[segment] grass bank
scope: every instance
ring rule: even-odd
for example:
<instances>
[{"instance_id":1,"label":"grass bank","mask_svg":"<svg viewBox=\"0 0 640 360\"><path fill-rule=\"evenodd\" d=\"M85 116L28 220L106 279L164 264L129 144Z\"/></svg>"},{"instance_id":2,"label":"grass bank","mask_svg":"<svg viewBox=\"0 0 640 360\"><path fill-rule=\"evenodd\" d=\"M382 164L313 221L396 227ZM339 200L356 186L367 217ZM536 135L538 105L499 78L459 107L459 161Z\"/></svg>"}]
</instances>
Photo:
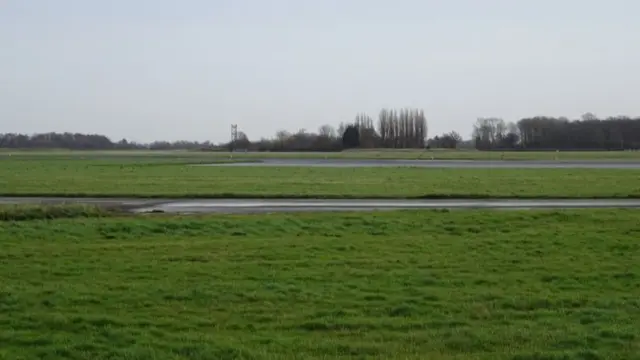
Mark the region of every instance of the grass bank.
<instances>
[{"instance_id":1,"label":"grass bank","mask_svg":"<svg viewBox=\"0 0 640 360\"><path fill-rule=\"evenodd\" d=\"M14 204L2 204L0 207L0 221L18 221L41 220L48 220L70 218L97 218L108 217L116 215L122 215L124 213L115 208L103 207L89 205L75 204L53 205Z\"/></svg>"},{"instance_id":2,"label":"grass bank","mask_svg":"<svg viewBox=\"0 0 640 360\"><path fill-rule=\"evenodd\" d=\"M113 160L13 160L0 161L0 196L52 196L169 197L183 198L196 197L219 198L223 197L304 198L461 198L627 198L640 197L640 170L592 169L436 169L414 168L332 168L210 167L188 166L181 164L124 162Z\"/></svg>"},{"instance_id":3,"label":"grass bank","mask_svg":"<svg viewBox=\"0 0 640 360\"><path fill-rule=\"evenodd\" d=\"M0 224L0 260L0 356L4 359L58 358L79 359L366 359L637 359L640 352L638 324L640 320L638 245L638 210L575 210L569 211L492 212L488 211L407 211L376 213L237 215L190 217L142 217L32 221Z\"/></svg>"}]
</instances>

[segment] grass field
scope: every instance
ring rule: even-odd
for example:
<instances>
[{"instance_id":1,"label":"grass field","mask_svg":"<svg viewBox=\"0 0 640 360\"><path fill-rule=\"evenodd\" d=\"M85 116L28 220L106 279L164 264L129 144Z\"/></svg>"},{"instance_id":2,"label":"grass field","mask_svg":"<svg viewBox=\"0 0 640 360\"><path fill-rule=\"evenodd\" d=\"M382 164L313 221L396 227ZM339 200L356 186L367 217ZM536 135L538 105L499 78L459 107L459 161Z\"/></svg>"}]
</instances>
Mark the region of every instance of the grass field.
<instances>
[{"instance_id":1,"label":"grass field","mask_svg":"<svg viewBox=\"0 0 640 360\"><path fill-rule=\"evenodd\" d=\"M142 158L134 157L68 160L51 156L44 158L28 158L14 157L0 161L0 195L119 196L192 197L327 197L340 198L357 197L382 198L405 197L441 198L445 197L494 198L514 197L529 198L562 197L576 198L583 197L640 197L640 170L560 169L435 169L413 168L292 168L208 167L186 166L183 159L167 158Z\"/></svg>"},{"instance_id":2,"label":"grass field","mask_svg":"<svg viewBox=\"0 0 640 360\"><path fill-rule=\"evenodd\" d=\"M640 359L640 281L638 210L579 210L570 211L493 212L489 211L408 211L377 213L239 215L195 217L120 217L9 222L0 222L0 359L365 359Z\"/></svg>"},{"instance_id":3,"label":"grass field","mask_svg":"<svg viewBox=\"0 0 640 360\"><path fill-rule=\"evenodd\" d=\"M509 152L464 150L446 150L438 149L434 150L398 149L372 150L357 150L325 153L319 152L303 152L281 153L255 152L246 153L242 152L231 153L227 152L179 151L147 151L143 150L121 151L85 151L51 150L44 151L32 150L20 150L0 149L0 157L20 157L29 158L56 157L60 159L95 158L158 158L180 160L205 160L234 158L235 159L286 158L319 158L342 159L425 159L454 160L640 160L640 151L525 151L513 151Z\"/></svg>"}]
</instances>

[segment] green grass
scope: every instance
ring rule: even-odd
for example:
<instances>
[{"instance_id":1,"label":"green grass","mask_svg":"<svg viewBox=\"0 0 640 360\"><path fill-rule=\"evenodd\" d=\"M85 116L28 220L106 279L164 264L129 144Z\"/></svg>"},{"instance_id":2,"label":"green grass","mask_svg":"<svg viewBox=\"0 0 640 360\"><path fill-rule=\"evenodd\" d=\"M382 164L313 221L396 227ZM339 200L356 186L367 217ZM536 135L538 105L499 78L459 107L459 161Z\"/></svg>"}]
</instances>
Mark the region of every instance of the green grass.
<instances>
[{"instance_id":1,"label":"green grass","mask_svg":"<svg viewBox=\"0 0 640 360\"><path fill-rule=\"evenodd\" d=\"M309 197L342 198L357 197L380 198L445 198L449 197L490 198L520 197L525 198L563 197L568 198L640 197L640 170L582 169L436 169L414 168L341 168L201 167L168 162L166 158L158 158L153 161L127 157L122 161L111 159L73 160L51 159L13 159L0 161L0 195L113 196L156 197Z\"/></svg>"},{"instance_id":2,"label":"green grass","mask_svg":"<svg viewBox=\"0 0 640 360\"><path fill-rule=\"evenodd\" d=\"M51 157L72 159L83 158L172 158L178 160L198 160L227 159L231 158L236 159L283 158L301 158L362 159L366 158L375 159L420 159L463 160L640 160L640 151L529 151L525 152L509 151L503 152L497 151L451 150L437 149L433 150L411 149L354 150L339 152L323 152L261 153L256 152L248 153L239 152L231 154L227 152L179 151L158 151L138 150L114 151L26 150L0 149L0 159L4 157L41 158L51 158Z\"/></svg>"},{"instance_id":3,"label":"green grass","mask_svg":"<svg viewBox=\"0 0 640 360\"><path fill-rule=\"evenodd\" d=\"M113 216L120 213L117 209L79 204L49 205L19 204L11 204L7 205L0 205L0 221L20 221L69 218L92 218Z\"/></svg>"},{"instance_id":4,"label":"green grass","mask_svg":"<svg viewBox=\"0 0 640 360\"><path fill-rule=\"evenodd\" d=\"M571 211L492 212L488 211L409 211L378 213L235 215L197 217L141 217L0 222L0 359L285 359L499 359L520 360L547 359L640 359L640 243L640 212L633 210L575 210Z\"/></svg>"}]
</instances>

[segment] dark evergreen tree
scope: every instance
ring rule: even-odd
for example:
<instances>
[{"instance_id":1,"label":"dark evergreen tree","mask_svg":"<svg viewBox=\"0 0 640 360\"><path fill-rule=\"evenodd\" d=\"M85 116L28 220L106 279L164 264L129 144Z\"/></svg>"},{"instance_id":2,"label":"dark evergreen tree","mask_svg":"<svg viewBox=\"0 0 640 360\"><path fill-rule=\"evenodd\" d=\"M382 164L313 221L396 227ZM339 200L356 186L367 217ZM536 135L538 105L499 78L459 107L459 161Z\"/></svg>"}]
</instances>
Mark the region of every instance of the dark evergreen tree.
<instances>
[{"instance_id":1,"label":"dark evergreen tree","mask_svg":"<svg viewBox=\"0 0 640 360\"><path fill-rule=\"evenodd\" d=\"M345 130L342 137L342 142L343 148L347 149L352 148L356 148L360 146L360 135L358 127L355 125L348 125Z\"/></svg>"}]
</instances>

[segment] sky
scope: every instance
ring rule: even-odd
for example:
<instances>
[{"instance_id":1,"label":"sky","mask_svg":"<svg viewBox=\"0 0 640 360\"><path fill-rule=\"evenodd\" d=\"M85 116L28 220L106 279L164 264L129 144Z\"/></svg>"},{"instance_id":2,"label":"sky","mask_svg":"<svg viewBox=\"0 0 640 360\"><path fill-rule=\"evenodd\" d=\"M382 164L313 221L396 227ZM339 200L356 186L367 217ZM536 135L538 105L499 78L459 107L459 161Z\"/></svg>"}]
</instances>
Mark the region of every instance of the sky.
<instances>
[{"instance_id":1,"label":"sky","mask_svg":"<svg viewBox=\"0 0 640 360\"><path fill-rule=\"evenodd\" d=\"M357 113L364 112L376 119L381 108L424 108L431 136L454 130L467 138L477 117L500 117L509 122L536 115L578 117L587 111L599 116L640 115L640 42L636 41L640 30L640 1L634 0L438 0L108 0L0 0L0 133L76 132L105 134L115 140L122 138L138 141L169 140L228 141L232 123L252 139L272 136L279 130L317 130L321 125L352 121Z\"/></svg>"}]
</instances>

